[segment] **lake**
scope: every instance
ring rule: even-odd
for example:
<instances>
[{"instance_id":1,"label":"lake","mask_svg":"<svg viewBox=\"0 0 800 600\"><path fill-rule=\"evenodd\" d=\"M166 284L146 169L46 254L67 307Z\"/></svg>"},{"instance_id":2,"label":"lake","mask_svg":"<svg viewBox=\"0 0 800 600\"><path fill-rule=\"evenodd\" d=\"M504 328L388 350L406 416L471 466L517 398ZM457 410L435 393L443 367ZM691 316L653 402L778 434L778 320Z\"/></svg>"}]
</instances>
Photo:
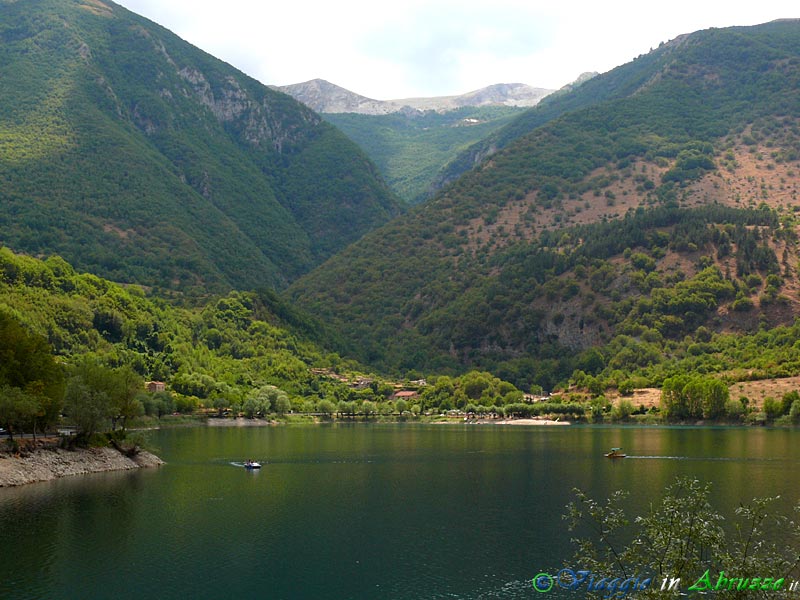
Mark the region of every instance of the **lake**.
<instances>
[{"instance_id":1,"label":"lake","mask_svg":"<svg viewBox=\"0 0 800 600\"><path fill-rule=\"evenodd\" d=\"M423 598L474 599L536 597L529 580L540 571L556 572L573 553L562 516L576 486L600 500L619 488L630 491L630 504L642 512L678 474L695 476L714 483L714 505L726 513L755 496L782 494L783 509L800 499L800 484L792 476L800 462L800 432L780 429L631 427L534 427L478 425L338 425L247 428L201 427L154 431L150 440L168 464L160 469L82 476L0 491L0 599L160 599L274 598L299 599ZM622 446L631 457L612 461L602 456L612 446ZM250 458L265 464L259 472L249 472L234 464Z\"/></svg>"}]
</instances>

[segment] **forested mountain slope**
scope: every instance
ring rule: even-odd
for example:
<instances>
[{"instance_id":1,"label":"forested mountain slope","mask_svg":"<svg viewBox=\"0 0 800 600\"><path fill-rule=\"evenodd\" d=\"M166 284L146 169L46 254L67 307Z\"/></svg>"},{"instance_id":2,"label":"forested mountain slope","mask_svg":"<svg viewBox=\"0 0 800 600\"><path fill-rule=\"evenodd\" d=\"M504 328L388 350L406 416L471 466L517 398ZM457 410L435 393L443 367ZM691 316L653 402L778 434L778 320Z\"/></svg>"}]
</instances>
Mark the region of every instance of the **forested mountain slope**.
<instances>
[{"instance_id":1,"label":"forested mountain slope","mask_svg":"<svg viewBox=\"0 0 800 600\"><path fill-rule=\"evenodd\" d=\"M414 204L424 200L433 180L439 171L462 151L488 136L512 120L525 109L509 106L462 107L444 112L411 110L382 115L370 115L346 113L336 114L325 114L324 118L338 128L361 147L374 162L393 191L406 202Z\"/></svg>"},{"instance_id":2,"label":"forested mountain slope","mask_svg":"<svg viewBox=\"0 0 800 600\"><path fill-rule=\"evenodd\" d=\"M282 286L399 212L399 205L370 161L352 142L306 107L182 41L167 30L116 5L99 0L0 0L0 242L19 251L45 254L58 252L77 266L116 280L200 291L267 284Z\"/></svg>"},{"instance_id":3,"label":"forested mountain slope","mask_svg":"<svg viewBox=\"0 0 800 600\"><path fill-rule=\"evenodd\" d=\"M533 128L441 192L436 198L361 240L292 286L288 296L336 326L363 360L395 369L459 370L469 366L487 367L520 385L563 381L576 367L594 373L642 369L664 360L684 338L706 344L716 334L792 322L798 303L797 194L800 169L800 22L791 20L744 28L713 29L683 36L625 66L589 81L570 94L594 93L592 102L564 96L575 107Z\"/></svg>"},{"instance_id":4,"label":"forested mountain slope","mask_svg":"<svg viewBox=\"0 0 800 600\"><path fill-rule=\"evenodd\" d=\"M683 35L668 43L663 43L655 50L639 56L636 60L620 66L600 77L594 77L589 72L566 88L549 96L533 109L527 111L503 128L465 150L441 171L433 181L429 194L434 193L496 152L542 125L564 114L606 102L611 102L637 95L652 84L659 73L670 66L677 66L679 61L684 61L682 49L689 35ZM791 28L791 19L765 25L764 31L776 30L787 26ZM698 36L714 36L719 30L712 29L705 32L698 32L691 36L693 45L699 43ZM738 30L739 34L752 35L756 31L752 28L732 28L722 35L726 36ZM752 51L752 38L748 41L742 40L743 44L741 59L747 60L745 54ZM723 44L736 44L735 38L729 38Z\"/></svg>"},{"instance_id":5,"label":"forested mountain slope","mask_svg":"<svg viewBox=\"0 0 800 600\"><path fill-rule=\"evenodd\" d=\"M176 307L161 299L147 296L138 286L122 286L91 274L79 272L57 255L43 260L17 254L0 246L0 316L19 322L29 333L43 338L58 358L59 364L71 364L89 358L112 367L127 366L143 377L167 382L170 389L186 397L189 402L210 404L216 397L230 405L240 403L255 390L266 385L276 386L294 398L324 395L332 382L313 374L312 368L344 367L342 360L328 352L314 340L318 325L279 301L273 291L237 292L214 298L202 306L191 308Z\"/></svg>"}]
</instances>

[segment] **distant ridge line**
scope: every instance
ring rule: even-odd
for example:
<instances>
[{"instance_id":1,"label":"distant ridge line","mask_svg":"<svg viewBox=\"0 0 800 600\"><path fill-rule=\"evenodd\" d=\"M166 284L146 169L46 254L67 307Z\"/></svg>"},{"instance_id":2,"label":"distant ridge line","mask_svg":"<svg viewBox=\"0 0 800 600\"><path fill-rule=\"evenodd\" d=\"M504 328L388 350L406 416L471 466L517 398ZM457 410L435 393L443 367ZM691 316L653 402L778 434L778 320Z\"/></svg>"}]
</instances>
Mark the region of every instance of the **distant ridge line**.
<instances>
[{"instance_id":1,"label":"distant ridge line","mask_svg":"<svg viewBox=\"0 0 800 600\"><path fill-rule=\"evenodd\" d=\"M535 106L539 101L556 90L535 87L521 83L499 83L458 95L384 100L378 100L361 95L322 79L314 79L305 82L283 86L270 86L274 89L288 94L318 112L325 113L355 113L373 115L389 114L397 112L434 110L440 112L445 112L463 107L497 105L527 107Z\"/></svg>"}]
</instances>

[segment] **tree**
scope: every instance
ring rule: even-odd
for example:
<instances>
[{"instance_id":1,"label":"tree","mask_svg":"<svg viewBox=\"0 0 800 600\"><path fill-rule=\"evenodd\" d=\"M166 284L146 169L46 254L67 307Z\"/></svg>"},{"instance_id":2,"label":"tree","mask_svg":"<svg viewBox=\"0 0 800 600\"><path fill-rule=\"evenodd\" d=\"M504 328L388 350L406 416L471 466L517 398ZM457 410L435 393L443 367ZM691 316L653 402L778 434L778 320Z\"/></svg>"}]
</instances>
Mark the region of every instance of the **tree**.
<instances>
[{"instance_id":1,"label":"tree","mask_svg":"<svg viewBox=\"0 0 800 600\"><path fill-rule=\"evenodd\" d=\"M703 417L707 419L715 419L724 415L726 411L726 404L729 399L729 390L725 383L718 379L710 378L705 381L705 386L703 402Z\"/></svg>"},{"instance_id":2,"label":"tree","mask_svg":"<svg viewBox=\"0 0 800 600\"><path fill-rule=\"evenodd\" d=\"M65 396L64 410L66 415L70 417L78 428L79 434L86 442L96 433L100 432L110 425L112 432L116 427L117 423L121 421L123 432L128 419L143 413L144 409L137 396L142 387L142 379L129 367L114 369L106 367L91 356L86 356L71 368Z\"/></svg>"},{"instance_id":3,"label":"tree","mask_svg":"<svg viewBox=\"0 0 800 600\"><path fill-rule=\"evenodd\" d=\"M683 392L688 381L688 377L684 375L678 375L664 380L661 396L661 409L665 416L670 419L682 419L689 416L688 404L685 396Z\"/></svg>"},{"instance_id":4,"label":"tree","mask_svg":"<svg viewBox=\"0 0 800 600\"><path fill-rule=\"evenodd\" d=\"M721 380L711 377L697 376L690 378L685 375L680 375L665 379L662 389L661 404L665 416L670 419L699 418L715 419L725 415L725 406L729 398L729 392L727 387Z\"/></svg>"},{"instance_id":5,"label":"tree","mask_svg":"<svg viewBox=\"0 0 800 600\"><path fill-rule=\"evenodd\" d=\"M782 396L782 415L789 415L792 405L798 400L800 400L800 393L794 389L793 391L787 392Z\"/></svg>"},{"instance_id":6,"label":"tree","mask_svg":"<svg viewBox=\"0 0 800 600\"><path fill-rule=\"evenodd\" d=\"M327 417L328 417L336 411L336 406L331 400L327 399L321 399L318 404L318 411L322 413Z\"/></svg>"},{"instance_id":7,"label":"tree","mask_svg":"<svg viewBox=\"0 0 800 600\"><path fill-rule=\"evenodd\" d=\"M628 398L620 398L615 406L613 407L611 415L613 420L618 421L626 421L634 411L633 403Z\"/></svg>"},{"instance_id":8,"label":"tree","mask_svg":"<svg viewBox=\"0 0 800 600\"><path fill-rule=\"evenodd\" d=\"M36 430L36 420L44 413L39 397L28 393L17 387L3 386L0 390L0 423L9 433L9 437L13 441L14 430L23 431L27 429L35 434Z\"/></svg>"},{"instance_id":9,"label":"tree","mask_svg":"<svg viewBox=\"0 0 800 600\"><path fill-rule=\"evenodd\" d=\"M774 398L770 396L764 398L763 409L768 419L774 419L782 415L783 406L781 402Z\"/></svg>"},{"instance_id":10,"label":"tree","mask_svg":"<svg viewBox=\"0 0 800 600\"><path fill-rule=\"evenodd\" d=\"M254 398L258 411L264 414L269 413L273 407L273 403L278 397L280 390L274 386L268 385L260 387L255 394Z\"/></svg>"},{"instance_id":11,"label":"tree","mask_svg":"<svg viewBox=\"0 0 800 600\"><path fill-rule=\"evenodd\" d=\"M361 405L361 411L367 419L372 415L377 414L377 407L375 403L368 400L364 400Z\"/></svg>"},{"instance_id":12,"label":"tree","mask_svg":"<svg viewBox=\"0 0 800 600\"><path fill-rule=\"evenodd\" d=\"M65 414L70 418L77 428L79 437L86 442L96 433L108 423L111 411L111 401L107 393L103 389L93 386L82 376L73 376L68 382L65 397Z\"/></svg>"},{"instance_id":13,"label":"tree","mask_svg":"<svg viewBox=\"0 0 800 600\"><path fill-rule=\"evenodd\" d=\"M711 486L694 479L679 477L666 490L660 504L653 503L648 514L630 519L621 504L627 494L617 491L602 504L576 489L576 500L569 504L564 518L568 521L570 530L577 533L575 560L583 568L607 577L618 577L619 584L633 575L651 579L651 586L636 591L636 598L663 598L665 593L659 590L663 578L678 578L699 590L707 589L704 579L714 584L724 572L737 577L752 577L762 573L777 578L795 576L798 566L797 555L791 551L800 537L800 525L784 516L770 512L771 498L757 499L736 509L730 534L720 526L724 518L709 502ZM774 591L734 590L725 591L725 598L770 598L776 595ZM731 573L732 568L738 568L739 572ZM698 580L705 569L709 571Z\"/></svg>"},{"instance_id":14,"label":"tree","mask_svg":"<svg viewBox=\"0 0 800 600\"><path fill-rule=\"evenodd\" d=\"M111 373L112 430L116 429L117 422L124 433L129 419L141 416L144 412L144 408L139 399L139 395L143 388L143 379L129 365L117 368Z\"/></svg>"},{"instance_id":15,"label":"tree","mask_svg":"<svg viewBox=\"0 0 800 600\"><path fill-rule=\"evenodd\" d=\"M279 414L285 414L291 410L291 403L286 392L273 385L264 385L257 391L253 397L256 405L256 411L266 414L272 410Z\"/></svg>"},{"instance_id":16,"label":"tree","mask_svg":"<svg viewBox=\"0 0 800 600\"><path fill-rule=\"evenodd\" d=\"M485 392L488 390L492 392L492 396L501 394L499 387L500 381L489 373L477 371L471 371L460 377L460 388L466 396L468 400L476 401L481 399ZM504 389L501 393L506 393L513 390L513 386L509 385L509 389ZM466 401L461 406L466 405Z\"/></svg>"},{"instance_id":17,"label":"tree","mask_svg":"<svg viewBox=\"0 0 800 600\"><path fill-rule=\"evenodd\" d=\"M175 409L174 401L170 393L165 391L163 392L150 393L144 392L137 396L143 407L146 415L160 417L167 414L171 414Z\"/></svg>"},{"instance_id":18,"label":"tree","mask_svg":"<svg viewBox=\"0 0 800 600\"><path fill-rule=\"evenodd\" d=\"M285 393L282 393L277 396L274 402L274 407L276 414L283 415L290 411L291 407L290 401L288 397Z\"/></svg>"},{"instance_id":19,"label":"tree","mask_svg":"<svg viewBox=\"0 0 800 600\"><path fill-rule=\"evenodd\" d=\"M726 402L725 407L725 411L728 417L729 418L735 421L741 421L745 411L745 408L741 401L733 399L731 399Z\"/></svg>"},{"instance_id":20,"label":"tree","mask_svg":"<svg viewBox=\"0 0 800 600\"><path fill-rule=\"evenodd\" d=\"M703 407L706 390L706 383L704 379L700 377L693 377L687 382L682 391L682 395L685 399L686 405L687 417L694 418L700 418L703 413Z\"/></svg>"},{"instance_id":21,"label":"tree","mask_svg":"<svg viewBox=\"0 0 800 600\"><path fill-rule=\"evenodd\" d=\"M242 407L243 412L246 418L252 419L257 411L257 405L256 401L253 397L249 397L244 403Z\"/></svg>"},{"instance_id":22,"label":"tree","mask_svg":"<svg viewBox=\"0 0 800 600\"><path fill-rule=\"evenodd\" d=\"M4 402L8 408L6 414L15 416L7 422L13 425L8 429L30 427L34 432L37 426L43 429L58 421L63 401L63 372L54 358L47 342L43 337L30 333L16 320L0 311L0 388L6 389ZM11 407L8 403L20 405ZM12 392L12 388L19 391Z\"/></svg>"},{"instance_id":23,"label":"tree","mask_svg":"<svg viewBox=\"0 0 800 600\"><path fill-rule=\"evenodd\" d=\"M217 412L217 416L221 418L224 414L224 410L228 407L228 403L227 399L223 396L218 396L212 399L212 406Z\"/></svg>"}]
</instances>

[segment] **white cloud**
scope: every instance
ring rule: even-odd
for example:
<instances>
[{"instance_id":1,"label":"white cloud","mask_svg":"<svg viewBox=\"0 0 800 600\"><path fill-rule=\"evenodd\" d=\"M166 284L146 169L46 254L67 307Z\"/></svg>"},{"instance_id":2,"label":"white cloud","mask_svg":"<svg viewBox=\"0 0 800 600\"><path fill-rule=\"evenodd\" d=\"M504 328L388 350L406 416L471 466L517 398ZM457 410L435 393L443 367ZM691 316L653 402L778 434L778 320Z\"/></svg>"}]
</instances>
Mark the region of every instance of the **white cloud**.
<instances>
[{"instance_id":1,"label":"white cloud","mask_svg":"<svg viewBox=\"0 0 800 600\"><path fill-rule=\"evenodd\" d=\"M756 24L797 15L794 2L764 0L760 2L728 4L721 10L718 4L684 0L658 4L631 0L600 2L581 0L496 0L490 4L484 0L408 0L397 4L360 0L296 2L264 2L252 0L119 0L122 5L167 27L185 39L268 84L289 84L320 77L362 94L380 99L461 93L498 82L521 82L543 87L558 88L585 71L607 71L681 34L711 27Z\"/></svg>"}]
</instances>

